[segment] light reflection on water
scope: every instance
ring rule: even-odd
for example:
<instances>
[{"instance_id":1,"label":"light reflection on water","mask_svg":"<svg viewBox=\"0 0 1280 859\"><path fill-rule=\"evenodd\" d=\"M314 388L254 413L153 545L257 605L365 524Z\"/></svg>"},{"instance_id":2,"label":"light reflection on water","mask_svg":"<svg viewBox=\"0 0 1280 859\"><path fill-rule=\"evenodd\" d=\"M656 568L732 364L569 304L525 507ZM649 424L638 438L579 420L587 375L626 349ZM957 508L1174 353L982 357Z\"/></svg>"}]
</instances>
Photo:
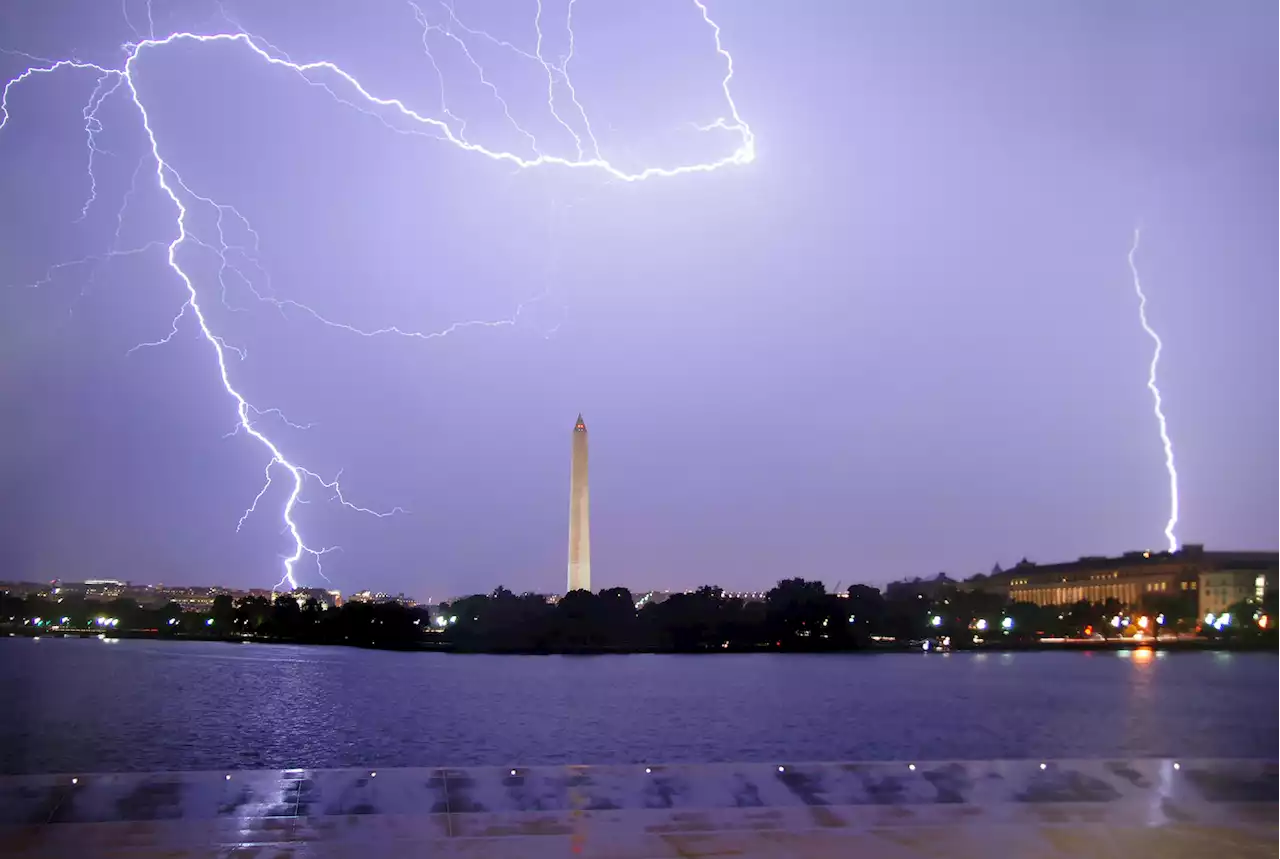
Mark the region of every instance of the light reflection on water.
<instances>
[{"instance_id":1,"label":"light reflection on water","mask_svg":"<svg viewBox=\"0 0 1280 859\"><path fill-rule=\"evenodd\" d=\"M1277 657L1273 654L1166 653L1140 648L1122 653L951 653L943 660L920 654L505 657L395 653L337 648L184 642L102 641L48 638L0 640L0 685L9 701L0 710L0 772L40 772L365 766L504 765L792 760L1052 758L1138 756L1196 757L1277 756Z\"/></svg>"}]
</instances>

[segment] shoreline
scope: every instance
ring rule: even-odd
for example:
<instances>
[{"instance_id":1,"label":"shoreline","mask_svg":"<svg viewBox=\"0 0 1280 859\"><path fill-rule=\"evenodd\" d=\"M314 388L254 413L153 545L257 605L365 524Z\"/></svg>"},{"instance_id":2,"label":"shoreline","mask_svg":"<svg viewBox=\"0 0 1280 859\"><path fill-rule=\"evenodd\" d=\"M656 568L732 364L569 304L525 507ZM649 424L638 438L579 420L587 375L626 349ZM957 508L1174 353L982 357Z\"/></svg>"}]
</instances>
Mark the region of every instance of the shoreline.
<instances>
[{"instance_id":1,"label":"shoreline","mask_svg":"<svg viewBox=\"0 0 1280 859\"><path fill-rule=\"evenodd\" d=\"M357 649L471 655L536 656L569 655L581 656L612 655L813 654L871 655L915 653L924 656L959 654L1037 652L1130 652L1136 650L1186 652L1269 652L1280 655L1276 640L1223 640L1195 639L1131 640L1121 639L1046 641L1015 641L924 651L918 643L884 644L853 648L731 646L718 648L674 649L591 647L552 649L490 649L461 647L447 642L425 642L416 647L386 645L375 642L361 643L318 641L252 636L234 637L187 635L159 635L143 631L121 630L110 635L89 631L66 631L40 632L19 629L7 631L1 638L119 639L174 642L219 642L229 644L248 644L350 647Z\"/></svg>"}]
</instances>

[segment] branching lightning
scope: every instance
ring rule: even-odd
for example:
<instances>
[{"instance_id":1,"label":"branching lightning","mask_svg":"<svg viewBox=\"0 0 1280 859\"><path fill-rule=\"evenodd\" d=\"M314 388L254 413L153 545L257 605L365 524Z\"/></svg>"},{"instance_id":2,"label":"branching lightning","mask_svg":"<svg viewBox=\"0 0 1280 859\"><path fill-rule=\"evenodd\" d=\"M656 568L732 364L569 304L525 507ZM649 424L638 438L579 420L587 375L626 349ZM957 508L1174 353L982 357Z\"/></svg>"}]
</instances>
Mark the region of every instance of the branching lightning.
<instances>
[{"instance_id":1,"label":"branching lightning","mask_svg":"<svg viewBox=\"0 0 1280 859\"><path fill-rule=\"evenodd\" d=\"M117 215L115 241L107 252L53 265L30 287L48 286L62 271L84 265L98 266L114 258L164 248L168 267L184 289L184 297L165 336L133 346L130 353L168 343L193 322L212 352L223 389L233 402L237 421L229 436L249 435L267 454L262 486L236 524L239 531L278 479L290 486L281 511L282 533L289 534L294 549L285 559L278 587L297 587L298 565L308 558L323 578L322 556L340 547L316 548L305 540L295 515L308 485L328 493L329 499L354 512L383 518L406 512L398 506L383 512L348 501L339 483L341 472L329 481L290 458L262 425L268 416L293 429L306 429L311 425L293 423L277 408L260 408L250 403L232 378L229 353L244 361L248 354L214 331L193 277L180 261L180 251L217 255L219 299L230 310L229 287L232 277L256 299L285 315L294 310L324 325L363 337L395 336L426 340L441 338L465 328L514 326L527 305L546 296L540 295L519 305L507 320L457 322L440 331L422 331L396 325L366 328L335 320L303 303L276 297L259 259L259 234L236 208L192 189L164 154L147 105L137 86L142 66L165 48L181 43L239 45L249 58L292 73L344 105L372 117L397 133L426 135L473 154L523 170L554 167L594 171L626 183L706 172L751 163L755 157L755 135L742 118L729 89L734 72L732 57L722 44L720 29L701 0L691 0L713 37L714 49L727 65L721 86L728 114L696 128L730 133L738 138L736 148L718 160L625 170L606 160L567 70L576 50L572 19L576 0L569 0L564 25L568 34L568 53L555 63L543 57L543 1L536 0L532 52L463 24L451 3L438 0L446 20L434 24L416 2L407 2L422 33L422 48L440 83L440 118L420 113L400 98L376 95L348 71L325 59L299 63L270 43L249 33L224 14L237 32L175 32L158 39L150 0L146 2L147 32L145 39L129 15L129 0L121 0L122 13L136 40L123 46L124 60L118 68L78 59L48 59L5 48L3 52L24 57L35 63L5 83L0 96L0 132L9 124L9 98L14 88L36 77L63 71L91 72L97 78L82 112L90 188L77 220L85 219L99 196L94 157L106 153L97 143L103 127L98 115L105 101L117 92L127 95L138 115L147 146ZM468 47L467 37L480 38L540 65L547 78L547 110L574 142L573 158L543 152L537 139L516 121L509 106ZM492 93L512 127L529 142L530 155L488 147L467 138L465 118L452 112L445 101L444 77L428 42L435 32L459 48L481 83ZM157 187L174 209L173 236L122 250L119 243L126 209L144 164L152 169ZM197 235L188 215L198 206L216 212L215 237ZM556 109L556 87L563 87L578 116L569 122ZM248 244L233 242L227 231L232 226L251 238Z\"/></svg>"},{"instance_id":2,"label":"branching lightning","mask_svg":"<svg viewBox=\"0 0 1280 859\"><path fill-rule=\"evenodd\" d=\"M1135 259L1139 246L1140 228L1135 228L1132 246L1128 255L1128 263L1132 273L1134 288L1139 300L1139 318L1142 328L1155 344L1148 375L1147 386L1153 398L1153 407L1165 456L1165 465L1169 478L1170 500L1170 513L1164 531L1170 553L1179 548L1175 532L1179 514L1178 475L1176 469L1172 442L1168 432L1167 421L1163 411L1162 396L1157 384L1157 370L1163 347L1161 339L1149 323L1146 314L1147 298L1142 288Z\"/></svg>"}]
</instances>

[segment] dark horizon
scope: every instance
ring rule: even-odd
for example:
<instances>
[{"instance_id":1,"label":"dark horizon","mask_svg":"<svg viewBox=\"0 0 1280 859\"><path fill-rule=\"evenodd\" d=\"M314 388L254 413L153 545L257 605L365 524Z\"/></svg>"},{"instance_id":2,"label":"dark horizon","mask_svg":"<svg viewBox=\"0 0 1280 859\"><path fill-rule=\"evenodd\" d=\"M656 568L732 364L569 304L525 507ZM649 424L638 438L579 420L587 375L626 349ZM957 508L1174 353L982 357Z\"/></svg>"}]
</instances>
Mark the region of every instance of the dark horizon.
<instances>
[{"instance_id":1,"label":"dark horizon","mask_svg":"<svg viewBox=\"0 0 1280 859\"><path fill-rule=\"evenodd\" d=\"M238 41L182 41L141 50L131 73L172 180L183 184L193 242L178 250L255 426L312 475L292 515L314 553L298 564L298 585L440 597L494 589L559 593L566 578L572 416L591 426L591 586L760 591L787 577L875 584L945 571L957 579L1016 564L1164 549L1170 485L1147 377L1152 354L1128 260L1134 236L1148 320L1163 342L1157 379L1179 474L1179 544L1270 551L1279 546L1277 315L1277 11L1274 5L1128 2L1086 8L1064 1L1017 9L985 0L913 10L887 1L772 7L667 0L659 3L575 5L571 92L556 88L559 125L547 106L548 69L476 36L470 46L510 112L549 154L575 161L574 135L622 171L739 158L714 170L628 182L601 169L499 162L427 135L390 109L363 115ZM67 67L11 86L0 136L0 211L10 225L0 267L0 391L8 420L0 474L11 504L0 534L0 579L112 578L270 589L295 546L282 520L292 478L279 464L251 516L271 455L241 428L210 343L199 334L180 279L164 262L177 223L127 85L102 98L89 179L86 118L99 74ZM327 60L473 142L510 152L529 146L429 8L427 33L406 4L347 10L289 0L266 9L194 0L155 5L155 34L252 32L298 63ZM13 80L41 56L119 67L148 24L115 8L72 1L0 9L0 80ZM533 12L459 7L468 25L532 51ZM543 1L546 56L567 55L566 2ZM733 60L732 117L711 19ZM319 79L347 100L355 92L334 75Z\"/></svg>"}]
</instances>

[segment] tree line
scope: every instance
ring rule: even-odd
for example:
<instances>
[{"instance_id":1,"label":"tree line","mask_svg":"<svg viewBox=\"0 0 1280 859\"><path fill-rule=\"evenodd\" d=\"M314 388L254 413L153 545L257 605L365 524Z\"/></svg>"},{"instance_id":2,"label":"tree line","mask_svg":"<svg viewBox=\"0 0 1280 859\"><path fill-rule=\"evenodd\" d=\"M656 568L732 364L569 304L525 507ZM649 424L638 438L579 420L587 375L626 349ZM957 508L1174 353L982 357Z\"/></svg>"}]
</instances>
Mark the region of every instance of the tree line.
<instances>
[{"instance_id":1,"label":"tree line","mask_svg":"<svg viewBox=\"0 0 1280 859\"><path fill-rule=\"evenodd\" d=\"M431 619L426 607L411 608L395 603L348 602L337 608L328 608L313 598L301 603L290 594L279 594L273 599L252 595L235 600L229 595L218 595L208 611L185 610L175 602L162 606L144 606L131 599L96 600L73 596L57 599L0 595L0 625L22 628L27 634L58 630L88 631L108 636L250 640L347 645L397 649L417 649L424 644L423 630Z\"/></svg>"},{"instance_id":2,"label":"tree line","mask_svg":"<svg viewBox=\"0 0 1280 859\"><path fill-rule=\"evenodd\" d=\"M1045 637L1129 637L1141 627L1147 636L1197 630L1195 595L1150 593L1137 607L1112 601L1049 607L1010 601L995 593L941 580L897 582L883 593L873 587L855 584L840 594L829 593L821 582L794 578L782 580L758 602L729 596L720 587L706 586L637 607L633 594L625 588L571 592L553 603L535 594L517 595L503 587L432 609L389 603L348 602L337 609L282 593L275 598L218 596L208 612L184 611L180 606L146 607L126 598L103 602L82 599L0 596L0 621L29 633L58 628L151 636L316 643L388 648L501 653L843 651L948 643L953 649L984 645L1024 645ZM1200 630L1211 636L1237 640L1275 637L1275 592L1261 605L1245 602L1231 608L1239 622L1219 630ZM1271 627L1260 627L1257 619L1269 612Z\"/></svg>"}]
</instances>

